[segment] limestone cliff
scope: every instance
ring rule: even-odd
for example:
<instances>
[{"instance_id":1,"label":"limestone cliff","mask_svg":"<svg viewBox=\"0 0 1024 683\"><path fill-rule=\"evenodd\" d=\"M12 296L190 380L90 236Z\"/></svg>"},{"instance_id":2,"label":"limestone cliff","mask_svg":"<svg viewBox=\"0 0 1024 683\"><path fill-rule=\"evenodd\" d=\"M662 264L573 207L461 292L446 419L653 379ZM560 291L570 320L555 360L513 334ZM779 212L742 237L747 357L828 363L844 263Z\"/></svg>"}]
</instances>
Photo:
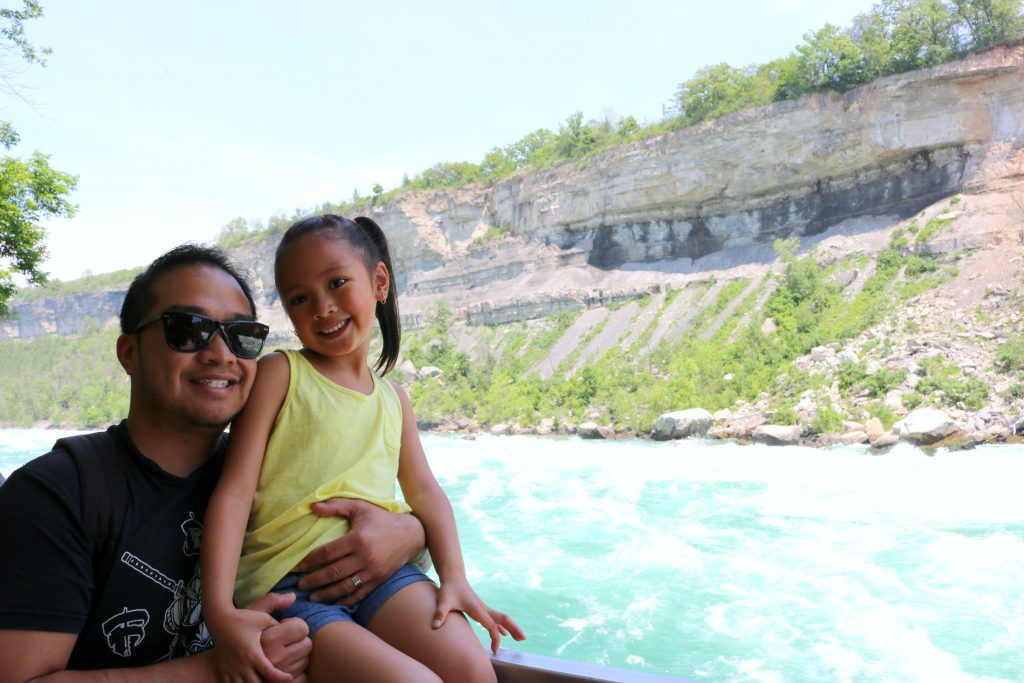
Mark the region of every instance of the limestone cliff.
<instances>
[{"instance_id":1,"label":"limestone cliff","mask_svg":"<svg viewBox=\"0 0 1024 683\"><path fill-rule=\"evenodd\" d=\"M727 270L738 278L746 266L761 269L773 259L771 243L776 237L821 235L834 228L851 234L888 225L979 181L985 170L1020 153L1024 131L1024 45L1000 47L958 62L882 79L844 94L820 94L734 114L687 129L615 148L588 158L514 176L495 185L405 195L371 210L392 240L404 312L411 322L440 296L449 301L465 320L487 323L534 317L669 285L679 285ZM0 338L27 338L46 333L74 333L88 317L104 323L116 315L120 293L115 291L16 305L17 319L0 324ZM275 301L270 268L273 236L240 246L235 255L254 276L262 313L278 331L289 329ZM488 229L504 237L484 242Z\"/></svg>"}]
</instances>

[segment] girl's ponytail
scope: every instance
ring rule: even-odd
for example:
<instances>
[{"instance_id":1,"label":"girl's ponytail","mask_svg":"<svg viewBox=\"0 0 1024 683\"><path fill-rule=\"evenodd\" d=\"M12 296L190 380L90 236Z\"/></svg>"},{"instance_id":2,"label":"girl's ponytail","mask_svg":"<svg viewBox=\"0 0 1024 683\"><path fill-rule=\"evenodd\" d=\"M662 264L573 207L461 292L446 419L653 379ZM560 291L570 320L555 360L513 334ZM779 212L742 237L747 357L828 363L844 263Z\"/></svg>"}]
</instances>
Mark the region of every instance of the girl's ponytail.
<instances>
[{"instance_id":1,"label":"girl's ponytail","mask_svg":"<svg viewBox=\"0 0 1024 683\"><path fill-rule=\"evenodd\" d=\"M400 352L401 332L400 314L398 306L396 277L392 264L389 246L382 230L371 218L361 216L354 218L355 222L374 246L377 256L387 269L389 278L389 288L384 302L378 301L376 307L376 316L382 332L382 349L374 368L383 375L390 371L396 363Z\"/></svg>"}]
</instances>

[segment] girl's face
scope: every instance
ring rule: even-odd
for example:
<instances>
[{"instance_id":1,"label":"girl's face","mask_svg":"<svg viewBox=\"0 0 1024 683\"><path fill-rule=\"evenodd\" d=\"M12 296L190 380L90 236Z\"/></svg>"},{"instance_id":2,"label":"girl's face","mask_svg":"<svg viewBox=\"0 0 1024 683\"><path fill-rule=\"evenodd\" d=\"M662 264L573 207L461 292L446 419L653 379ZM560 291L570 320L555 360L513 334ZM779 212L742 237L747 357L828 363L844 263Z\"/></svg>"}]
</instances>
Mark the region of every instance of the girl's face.
<instances>
[{"instance_id":1,"label":"girl's face","mask_svg":"<svg viewBox=\"0 0 1024 683\"><path fill-rule=\"evenodd\" d=\"M360 353L365 364L375 320L376 303L387 296L390 275L383 263L378 263L372 271L368 270L361 253L352 249L345 239L330 234L312 233L301 237L288 247L279 263L276 273L276 284L286 311L300 340L307 349L324 356L337 357Z\"/></svg>"}]
</instances>

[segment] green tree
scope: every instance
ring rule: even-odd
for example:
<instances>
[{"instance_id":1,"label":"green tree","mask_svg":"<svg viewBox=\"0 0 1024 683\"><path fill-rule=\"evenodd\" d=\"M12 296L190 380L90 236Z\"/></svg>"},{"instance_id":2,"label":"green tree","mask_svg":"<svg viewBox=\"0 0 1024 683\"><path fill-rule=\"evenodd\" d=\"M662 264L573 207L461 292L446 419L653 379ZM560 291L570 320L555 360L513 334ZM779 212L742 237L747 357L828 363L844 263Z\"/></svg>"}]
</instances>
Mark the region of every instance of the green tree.
<instances>
[{"instance_id":1,"label":"green tree","mask_svg":"<svg viewBox=\"0 0 1024 683\"><path fill-rule=\"evenodd\" d=\"M574 158L585 155L597 145L597 138L589 125L583 122L583 114L580 110L566 119L565 125L560 127L556 142L558 153L564 158Z\"/></svg>"},{"instance_id":2,"label":"green tree","mask_svg":"<svg viewBox=\"0 0 1024 683\"><path fill-rule=\"evenodd\" d=\"M969 36L968 43L965 47L970 50L979 50L1003 42L1021 39L1024 35L1024 18L1021 0L952 0L952 12L964 31Z\"/></svg>"},{"instance_id":3,"label":"green tree","mask_svg":"<svg viewBox=\"0 0 1024 683\"><path fill-rule=\"evenodd\" d=\"M549 130L542 128L529 133L507 149L507 154L517 170L529 165L542 166L555 159L556 135Z\"/></svg>"},{"instance_id":4,"label":"green tree","mask_svg":"<svg viewBox=\"0 0 1024 683\"><path fill-rule=\"evenodd\" d=\"M887 18L887 13L883 11L882 5L876 5L872 10L854 17L849 33L852 40L859 46L862 53L866 78L870 79L893 72L890 66L892 59L892 47L890 41L890 33L891 23Z\"/></svg>"},{"instance_id":5,"label":"green tree","mask_svg":"<svg viewBox=\"0 0 1024 683\"><path fill-rule=\"evenodd\" d=\"M218 243L223 247L228 248L236 245L242 242L251 234L249 228L247 221L242 217L236 217L225 224L222 228L218 237Z\"/></svg>"},{"instance_id":6,"label":"green tree","mask_svg":"<svg viewBox=\"0 0 1024 683\"><path fill-rule=\"evenodd\" d=\"M0 53L0 89L20 97L20 89L15 77L19 72L16 66L9 64L6 60L12 56L18 57L28 63L46 66L44 57L52 53L51 48L40 48L32 45L25 36L24 22L42 17L42 8L38 0L25 0L22 9L0 8L0 44L4 45Z\"/></svg>"},{"instance_id":7,"label":"green tree","mask_svg":"<svg viewBox=\"0 0 1024 683\"><path fill-rule=\"evenodd\" d=\"M620 138L624 139L629 137L640 131L640 125L632 114L621 119L617 122L615 134Z\"/></svg>"},{"instance_id":8,"label":"green tree","mask_svg":"<svg viewBox=\"0 0 1024 683\"><path fill-rule=\"evenodd\" d=\"M797 98L811 90L811 82L804 72L804 62L799 54L791 54L784 58L774 60L762 68L761 72L767 72L773 83L772 96L772 101L783 101Z\"/></svg>"},{"instance_id":9,"label":"green tree","mask_svg":"<svg viewBox=\"0 0 1024 683\"><path fill-rule=\"evenodd\" d=\"M765 86L767 79L764 75L760 77L764 82L759 82L756 70L735 68L725 63L699 69L693 78L681 84L676 94L676 109L684 118L688 125L719 117L738 110L763 104L769 101Z\"/></svg>"},{"instance_id":10,"label":"green tree","mask_svg":"<svg viewBox=\"0 0 1024 683\"><path fill-rule=\"evenodd\" d=\"M943 0L888 0L888 6L892 8L892 24L890 38L890 74L937 65L952 58L958 52L953 31L953 18Z\"/></svg>"},{"instance_id":11,"label":"green tree","mask_svg":"<svg viewBox=\"0 0 1024 683\"><path fill-rule=\"evenodd\" d=\"M516 169L514 161L509 153L508 149L494 147L487 152L481 164L481 173L484 179L490 182L511 175Z\"/></svg>"},{"instance_id":12,"label":"green tree","mask_svg":"<svg viewBox=\"0 0 1024 683\"><path fill-rule=\"evenodd\" d=\"M46 274L40 267L46 256L45 240L46 232L40 222L48 218L73 216L75 208L67 199L77 185L77 177L52 169L47 155L35 150L27 159L6 155L0 158L0 316L9 315L8 301L16 289L15 277L21 276L31 284L45 284ZM34 0L25 0L22 9L0 8L0 53L14 54L30 64L46 65L43 56L50 54L49 48L36 48L25 37L24 21L42 17L42 7ZM0 89L13 96L21 96L14 76L16 69L8 63L0 62ZM21 140L9 122L0 122L0 143L8 152Z\"/></svg>"},{"instance_id":13,"label":"green tree","mask_svg":"<svg viewBox=\"0 0 1024 683\"><path fill-rule=\"evenodd\" d=\"M797 47L797 51L800 56L800 73L809 90L847 90L865 82L866 65L862 51L848 33L831 24L827 24L816 32L805 34L803 44Z\"/></svg>"}]
</instances>

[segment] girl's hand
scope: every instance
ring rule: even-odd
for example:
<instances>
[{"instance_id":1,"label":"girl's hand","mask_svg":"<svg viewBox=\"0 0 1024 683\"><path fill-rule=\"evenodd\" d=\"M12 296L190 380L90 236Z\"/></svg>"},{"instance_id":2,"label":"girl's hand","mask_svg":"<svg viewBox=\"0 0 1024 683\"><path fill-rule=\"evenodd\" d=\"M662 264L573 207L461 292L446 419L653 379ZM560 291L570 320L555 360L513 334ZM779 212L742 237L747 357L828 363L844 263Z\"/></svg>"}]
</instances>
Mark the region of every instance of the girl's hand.
<instances>
[{"instance_id":1,"label":"girl's hand","mask_svg":"<svg viewBox=\"0 0 1024 683\"><path fill-rule=\"evenodd\" d=\"M509 616L488 607L476 594L465 580L442 582L439 591L437 607L434 616L432 627L436 629L442 626L452 610L461 611L483 626L490 634L492 654L497 652L501 635L510 635L517 641L525 640L525 634Z\"/></svg>"},{"instance_id":2,"label":"girl's hand","mask_svg":"<svg viewBox=\"0 0 1024 683\"><path fill-rule=\"evenodd\" d=\"M277 668L264 653L261 641L262 632L278 623L267 613L244 609L236 609L214 619L208 619L208 624L214 636L214 653L216 657L219 680L235 683L261 683L265 681L284 683L292 680L292 675Z\"/></svg>"}]
</instances>

